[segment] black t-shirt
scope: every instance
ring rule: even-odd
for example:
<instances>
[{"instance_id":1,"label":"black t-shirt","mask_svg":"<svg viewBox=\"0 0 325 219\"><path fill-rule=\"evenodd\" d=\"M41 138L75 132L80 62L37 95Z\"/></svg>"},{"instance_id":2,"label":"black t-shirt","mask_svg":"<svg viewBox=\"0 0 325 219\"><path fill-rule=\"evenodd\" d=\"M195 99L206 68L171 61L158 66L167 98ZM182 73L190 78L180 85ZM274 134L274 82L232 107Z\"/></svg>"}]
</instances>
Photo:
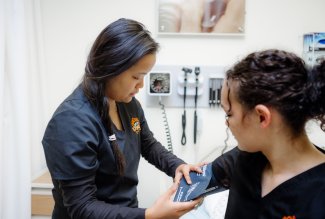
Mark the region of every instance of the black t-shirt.
<instances>
[{"instance_id":1,"label":"black t-shirt","mask_svg":"<svg viewBox=\"0 0 325 219\"><path fill-rule=\"evenodd\" d=\"M120 177L117 173L114 154L108 138L107 132L96 110L90 103L79 86L58 108L51 119L46 129L42 142L45 153L47 165L51 174L54 186L53 193L55 204L53 218L63 219L68 218L108 218L112 219L117 218L144 218L144 209L138 209L137 190L138 179L137 172L140 156L143 156L147 161L166 173L170 176L174 176L176 168L184 162L165 149L154 137L147 124L141 105L135 98L129 103L117 103L118 110L124 130L120 131L113 127L119 147L126 159L126 167L124 176Z\"/></svg>"},{"instance_id":2,"label":"black t-shirt","mask_svg":"<svg viewBox=\"0 0 325 219\"><path fill-rule=\"evenodd\" d=\"M318 165L284 182L277 187L264 197L261 197L261 186L262 172L267 162L266 157L261 153L249 153L241 151L237 148L234 149L216 159L213 163L213 172L219 184L229 188L229 197L225 217L227 219L249 218L250 219L287 219L291 218L300 219L325 219L325 163ZM324 153L324 150L319 149Z\"/></svg>"}]
</instances>

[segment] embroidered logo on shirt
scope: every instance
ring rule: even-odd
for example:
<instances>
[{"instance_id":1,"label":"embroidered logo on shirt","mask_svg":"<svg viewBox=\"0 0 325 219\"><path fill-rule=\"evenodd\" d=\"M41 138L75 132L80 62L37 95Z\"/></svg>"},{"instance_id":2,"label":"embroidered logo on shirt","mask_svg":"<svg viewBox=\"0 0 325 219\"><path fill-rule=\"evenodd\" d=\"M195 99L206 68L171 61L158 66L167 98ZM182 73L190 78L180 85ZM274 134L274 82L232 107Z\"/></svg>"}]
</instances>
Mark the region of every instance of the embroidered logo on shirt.
<instances>
[{"instance_id":1,"label":"embroidered logo on shirt","mask_svg":"<svg viewBox=\"0 0 325 219\"><path fill-rule=\"evenodd\" d=\"M296 216L283 216L282 219L296 219Z\"/></svg>"},{"instance_id":2,"label":"embroidered logo on shirt","mask_svg":"<svg viewBox=\"0 0 325 219\"><path fill-rule=\"evenodd\" d=\"M141 130L140 123L138 118L132 118L131 121L131 126L133 131L137 134L139 134L139 133Z\"/></svg>"}]
</instances>

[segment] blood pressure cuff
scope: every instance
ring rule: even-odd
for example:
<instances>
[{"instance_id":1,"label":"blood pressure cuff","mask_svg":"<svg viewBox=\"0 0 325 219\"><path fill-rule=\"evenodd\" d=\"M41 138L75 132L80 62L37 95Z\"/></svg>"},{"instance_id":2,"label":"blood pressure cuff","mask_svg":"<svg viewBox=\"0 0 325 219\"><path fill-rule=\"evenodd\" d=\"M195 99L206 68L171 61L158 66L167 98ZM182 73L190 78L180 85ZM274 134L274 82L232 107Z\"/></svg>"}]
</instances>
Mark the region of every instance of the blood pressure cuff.
<instances>
[{"instance_id":1,"label":"blood pressure cuff","mask_svg":"<svg viewBox=\"0 0 325 219\"><path fill-rule=\"evenodd\" d=\"M212 173L212 163L207 164L201 167L202 171L202 173L192 172L190 172L190 176L192 183L193 184L187 184L187 183L184 177L181 179L180 184L174 198L174 202L184 202L196 199L196 198L209 195L213 193L220 192L226 190L223 187L214 185L216 181Z\"/></svg>"}]
</instances>

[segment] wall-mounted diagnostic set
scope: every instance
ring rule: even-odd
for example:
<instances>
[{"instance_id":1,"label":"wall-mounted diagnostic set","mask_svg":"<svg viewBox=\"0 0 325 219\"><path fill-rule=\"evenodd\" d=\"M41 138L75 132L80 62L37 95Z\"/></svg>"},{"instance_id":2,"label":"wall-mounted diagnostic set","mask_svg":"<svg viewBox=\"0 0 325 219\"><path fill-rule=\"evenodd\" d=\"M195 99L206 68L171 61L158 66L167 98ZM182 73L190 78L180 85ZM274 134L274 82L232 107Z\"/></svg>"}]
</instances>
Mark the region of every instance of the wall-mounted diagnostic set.
<instances>
[{"instance_id":1,"label":"wall-mounted diagnostic set","mask_svg":"<svg viewBox=\"0 0 325 219\"><path fill-rule=\"evenodd\" d=\"M307 65L312 66L319 64L324 60L325 60L325 32L314 32L310 33L307 33L303 35L303 57Z\"/></svg>"},{"instance_id":2,"label":"wall-mounted diagnostic set","mask_svg":"<svg viewBox=\"0 0 325 219\"><path fill-rule=\"evenodd\" d=\"M217 108L220 106L221 90L224 73L224 66L172 66L156 65L149 74L148 81L148 94L146 98L146 105L149 107L155 107L160 105L162 109L165 122L165 126L167 138L170 150L172 150L170 134L165 109L165 107L176 107L183 108L183 112L181 116L182 122L182 129L181 144L185 145L187 141L186 136L186 111L189 107L194 109L194 123L193 128L194 140L193 138L194 145L197 141L198 125L198 114L197 109L202 107L213 108Z\"/></svg>"}]
</instances>

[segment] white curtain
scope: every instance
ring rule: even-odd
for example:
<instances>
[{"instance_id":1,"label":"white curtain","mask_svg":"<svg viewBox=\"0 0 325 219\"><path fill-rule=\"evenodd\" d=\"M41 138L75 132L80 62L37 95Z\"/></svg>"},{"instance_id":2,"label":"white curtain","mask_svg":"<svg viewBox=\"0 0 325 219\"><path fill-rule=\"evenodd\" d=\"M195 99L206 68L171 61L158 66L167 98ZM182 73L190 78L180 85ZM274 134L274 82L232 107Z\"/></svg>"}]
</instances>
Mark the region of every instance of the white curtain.
<instances>
[{"instance_id":1,"label":"white curtain","mask_svg":"<svg viewBox=\"0 0 325 219\"><path fill-rule=\"evenodd\" d=\"M45 104L42 89L44 79L41 74L43 66L42 53L42 44L40 26L40 7L39 0L0 0L0 114L0 219L23 219L31 218L31 192L32 170L35 171L35 166L41 166L44 162L42 159L43 155L39 151L42 132L44 125L43 113ZM37 150L37 154L30 153Z\"/></svg>"}]
</instances>

